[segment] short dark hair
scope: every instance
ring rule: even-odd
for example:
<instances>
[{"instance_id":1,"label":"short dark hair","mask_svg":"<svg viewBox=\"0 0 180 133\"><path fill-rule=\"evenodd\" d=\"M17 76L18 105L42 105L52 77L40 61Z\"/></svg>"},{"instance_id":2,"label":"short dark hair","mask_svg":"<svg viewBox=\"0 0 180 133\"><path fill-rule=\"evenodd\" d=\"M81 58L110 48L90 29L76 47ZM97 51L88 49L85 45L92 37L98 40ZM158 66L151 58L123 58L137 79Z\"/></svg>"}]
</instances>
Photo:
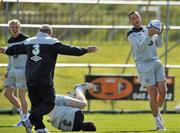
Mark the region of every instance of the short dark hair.
<instances>
[{"instance_id":1,"label":"short dark hair","mask_svg":"<svg viewBox=\"0 0 180 133\"><path fill-rule=\"evenodd\" d=\"M96 131L96 127L94 123L90 121L84 121L83 123L82 130L85 131Z\"/></svg>"},{"instance_id":2,"label":"short dark hair","mask_svg":"<svg viewBox=\"0 0 180 133\"><path fill-rule=\"evenodd\" d=\"M53 31L51 26L47 24L43 24L40 28L40 32L49 33L47 34L52 34Z\"/></svg>"},{"instance_id":3,"label":"short dark hair","mask_svg":"<svg viewBox=\"0 0 180 133\"><path fill-rule=\"evenodd\" d=\"M129 19L131 15L139 12L135 11L130 11L128 14Z\"/></svg>"}]
</instances>

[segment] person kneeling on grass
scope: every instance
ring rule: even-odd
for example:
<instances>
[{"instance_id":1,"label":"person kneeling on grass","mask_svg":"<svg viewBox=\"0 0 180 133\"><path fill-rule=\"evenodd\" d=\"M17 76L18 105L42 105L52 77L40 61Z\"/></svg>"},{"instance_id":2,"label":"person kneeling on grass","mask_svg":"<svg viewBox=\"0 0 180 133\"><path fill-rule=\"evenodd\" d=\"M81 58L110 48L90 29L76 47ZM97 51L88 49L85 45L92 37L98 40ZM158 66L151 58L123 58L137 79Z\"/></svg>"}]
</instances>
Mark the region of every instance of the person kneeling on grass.
<instances>
[{"instance_id":1,"label":"person kneeling on grass","mask_svg":"<svg viewBox=\"0 0 180 133\"><path fill-rule=\"evenodd\" d=\"M49 121L52 125L54 127L60 130L65 131L81 131L79 130L88 131L96 131L96 127L94 123L90 121L84 121L84 116L82 111L80 110L86 107L87 103L85 96L84 97L85 90L92 88L93 88L93 84L89 83L85 83L83 84L77 84L74 89L75 92L72 93L68 95L56 95L55 100L55 105L53 109L50 113L49 116Z\"/></svg>"}]
</instances>

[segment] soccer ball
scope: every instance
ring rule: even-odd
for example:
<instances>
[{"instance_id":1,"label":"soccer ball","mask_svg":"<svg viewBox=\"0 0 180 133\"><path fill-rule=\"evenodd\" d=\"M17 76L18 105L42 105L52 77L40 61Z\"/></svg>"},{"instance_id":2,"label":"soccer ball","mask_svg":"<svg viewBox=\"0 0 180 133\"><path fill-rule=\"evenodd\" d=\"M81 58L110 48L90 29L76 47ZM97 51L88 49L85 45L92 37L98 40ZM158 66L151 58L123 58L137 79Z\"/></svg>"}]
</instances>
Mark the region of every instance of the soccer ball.
<instances>
[{"instance_id":1,"label":"soccer ball","mask_svg":"<svg viewBox=\"0 0 180 133\"><path fill-rule=\"evenodd\" d=\"M154 19L155 20L151 20L148 25L149 30L151 28L155 28L159 34L162 30L162 22L161 24L160 20Z\"/></svg>"}]
</instances>

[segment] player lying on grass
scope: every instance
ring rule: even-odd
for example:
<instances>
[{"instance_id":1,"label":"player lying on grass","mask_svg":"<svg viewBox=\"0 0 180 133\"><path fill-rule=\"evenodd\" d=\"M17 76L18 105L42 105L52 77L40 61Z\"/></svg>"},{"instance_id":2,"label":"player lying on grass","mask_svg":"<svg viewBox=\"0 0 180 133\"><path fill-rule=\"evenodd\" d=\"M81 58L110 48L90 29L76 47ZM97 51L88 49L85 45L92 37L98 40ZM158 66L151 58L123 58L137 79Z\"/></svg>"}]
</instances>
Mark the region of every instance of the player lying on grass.
<instances>
[{"instance_id":1,"label":"player lying on grass","mask_svg":"<svg viewBox=\"0 0 180 133\"><path fill-rule=\"evenodd\" d=\"M88 131L96 131L96 127L94 123L90 121L84 121L84 117L83 113L81 109L85 108L87 104L86 98L85 98L84 94L87 89L93 88L93 84L89 83L86 83L82 84L77 84L74 89L74 92L69 95L56 95L55 100L55 106L49 115L49 121L52 125L54 127L60 130L65 131L81 131L79 130Z\"/></svg>"}]
</instances>

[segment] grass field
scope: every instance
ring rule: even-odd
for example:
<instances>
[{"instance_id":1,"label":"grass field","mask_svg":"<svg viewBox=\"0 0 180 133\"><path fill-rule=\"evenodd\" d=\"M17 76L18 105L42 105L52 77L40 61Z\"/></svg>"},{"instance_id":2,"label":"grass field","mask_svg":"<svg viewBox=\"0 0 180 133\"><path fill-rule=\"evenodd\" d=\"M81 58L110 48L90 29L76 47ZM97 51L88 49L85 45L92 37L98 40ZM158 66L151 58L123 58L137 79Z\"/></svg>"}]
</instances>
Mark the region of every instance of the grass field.
<instances>
[{"instance_id":1,"label":"grass field","mask_svg":"<svg viewBox=\"0 0 180 133\"><path fill-rule=\"evenodd\" d=\"M132 133L137 132L148 133L153 132L154 126L154 122L153 117L149 114L86 114L85 117L86 120L91 120L95 122L97 126L97 132L111 133L113 132ZM120 44L97 44L99 51L96 53L91 54L80 57L59 56L57 62L60 63L94 63L117 64L124 63L127 58L130 48L127 43L122 43ZM84 82L84 75L88 74L88 68L56 68L55 73L55 84L56 92L64 94L69 91L72 91L73 86L77 83ZM24 127L17 128L10 126L16 123L19 119L19 115L0 115L0 133L25 133ZM114 101L114 110L150 110L149 106L148 101ZM167 129L166 133L180 133L180 114L167 114L163 116ZM175 97L174 101L171 101L167 103L168 110L173 110L174 106L180 102L180 69L169 70L169 75L173 75L176 77L175 86ZM111 101L92 100L91 105L91 110L112 110ZM118 68L92 68L92 74L121 74L122 69ZM178 46L174 49L168 54L168 64L179 64L180 60L180 46ZM6 109L11 107L9 102L5 99L2 93L0 93L0 99L1 97L0 106L1 109ZM3 84L3 76L5 73L5 68L0 68L0 83L1 89ZM134 69L127 69L125 73L135 75L137 71ZM7 63L7 57L1 54L1 63ZM47 127L53 132L60 132L55 129L49 124L47 123ZM164 47L158 51L159 55L163 53ZM128 63L134 63L132 57ZM164 63L164 58L162 60ZM45 117L46 122L47 117Z\"/></svg>"},{"instance_id":2,"label":"grass field","mask_svg":"<svg viewBox=\"0 0 180 133\"><path fill-rule=\"evenodd\" d=\"M149 114L85 114L85 120L89 120L94 122L95 123L97 128L97 132L108 133L138 133L136 132L145 133L151 133L155 132L154 129L155 128L154 121L153 117ZM19 116L17 115L1 115L0 118L1 122L0 123L0 133L25 133L25 131L24 127L13 127L12 125L17 122ZM166 133L179 133L180 131L180 114L163 114L163 117L167 131L164 132ZM48 123L46 122L46 125L50 132L61 132L61 131L54 128ZM46 121L48 119L47 115L44 120Z\"/></svg>"}]
</instances>

